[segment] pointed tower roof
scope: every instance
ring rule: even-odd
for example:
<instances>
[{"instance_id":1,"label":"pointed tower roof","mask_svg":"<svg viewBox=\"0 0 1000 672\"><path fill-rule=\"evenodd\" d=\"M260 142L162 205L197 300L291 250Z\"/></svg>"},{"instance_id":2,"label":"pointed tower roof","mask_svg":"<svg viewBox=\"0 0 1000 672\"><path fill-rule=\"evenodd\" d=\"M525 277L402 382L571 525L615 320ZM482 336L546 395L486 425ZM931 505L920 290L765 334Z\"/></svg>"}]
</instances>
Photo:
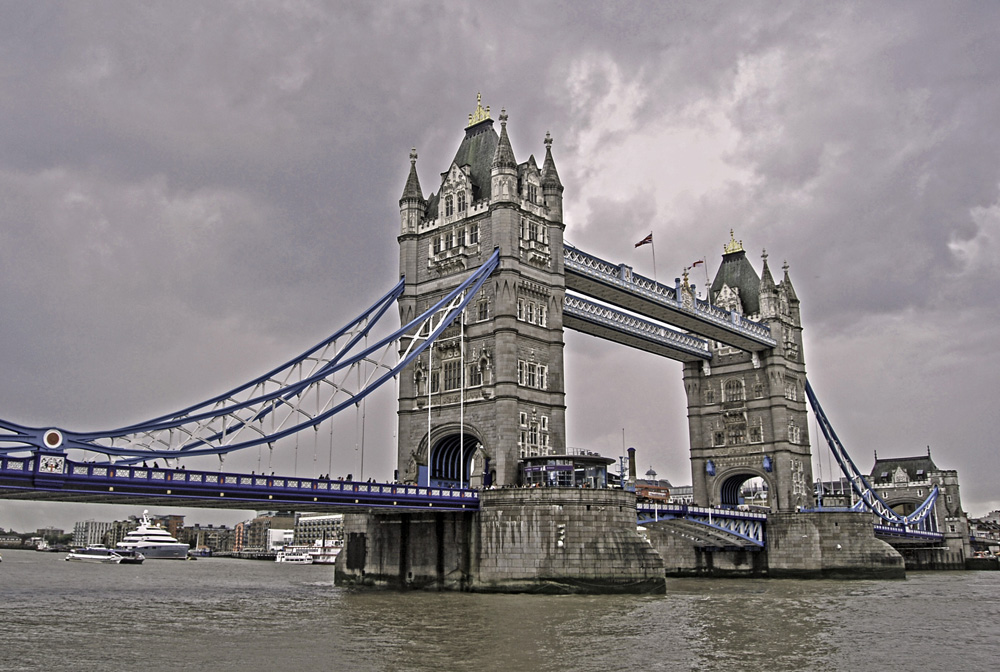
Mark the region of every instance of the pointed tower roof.
<instances>
[{"instance_id":1,"label":"pointed tower roof","mask_svg":"<svg viewBox=\"0 0 1000 672\"><path fill-rule=\"evenodd\" d=\"M410 159L411 165L408 177L400 201L413 198L423 200L423 197L415 165L417 158L417 152L414 147L410 153Z\"/></svg>"},{"instance_id":2,"label":"pointed tower roof","mask_svg":"<svg viewBox=\"0 0 1000 672\"><path fill-rule=\"evenodd\" d=\"M551 152L552 139L550 133L547 131L544 141L546 149L546 153L541 173L543 187L557 187L561 190L563 187L554 163Z\"/></svg>"},{"instance_id":3,"label":"pointed tower roof","mask_svg":"<svg viewBox=\"0 0 1000 672\"><path fill-rule=\"evenodd\" d=\"M517 164L506 130L507 114L503 108L499 117L501 124L501 134L493 157L492 166L495 168L510 168L516 170Z\"/></svg>"},{"instance_id":4,"label":"pointed tower roof","mask_svg":"<svg viewBox=\"0 0 1000 672\"><path fill-rule=\"evenodd\" d=\"M798 301L797 296L791 282L788 271L789 266L786 260L783 265L784 276L782 282L782 287L784 290L789 301Z\"/></svg>"},{"instance_id":5,"label":"pointed tower roof","mask_svg":"<svg viewBox=\"0 0 1000 672\"><path fill-rule=\"evenodd\" d=\"M767 254L766 249L762 251L763 268L760 283L760 291L773 291L775 288L775 284L767 263Z\"/></svg>"},{"instance_id":6,"label":"pointed tower roof","mask_svg":"<svg viewBox=\"0 0 1000 672\"><path fill-rule=\"evenodd\" d=\"M721 291L723 286L727 285L731 288L738 288L745 315L759 314L760 310L759 296L761 280L747 258L741 241L736 241L731 230L731 241L724 246L723 260L712 284L711 291L713 298Z\"/></svg>"}]
</instances>

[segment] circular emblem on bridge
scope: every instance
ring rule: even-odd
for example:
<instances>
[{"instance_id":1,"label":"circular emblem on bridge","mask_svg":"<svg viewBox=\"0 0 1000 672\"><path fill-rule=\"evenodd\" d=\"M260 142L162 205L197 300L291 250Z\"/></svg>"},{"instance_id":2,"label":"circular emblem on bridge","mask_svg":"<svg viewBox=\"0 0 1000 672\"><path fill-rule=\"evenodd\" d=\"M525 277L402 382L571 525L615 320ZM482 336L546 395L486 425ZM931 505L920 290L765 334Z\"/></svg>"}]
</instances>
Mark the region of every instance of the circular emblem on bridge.
<instances>
[{"instance_id":1,"label":"circular emblem on bridge","mask_svg":"<svg viewBox=\"0 0 1000 672\"><path fill-rule=\"evenodd\" d=\"M46 448L59 448L63 442L63 434L57 429L51 429L44 432L43 437L43 442Z\"/></svg>"}]
</instances>

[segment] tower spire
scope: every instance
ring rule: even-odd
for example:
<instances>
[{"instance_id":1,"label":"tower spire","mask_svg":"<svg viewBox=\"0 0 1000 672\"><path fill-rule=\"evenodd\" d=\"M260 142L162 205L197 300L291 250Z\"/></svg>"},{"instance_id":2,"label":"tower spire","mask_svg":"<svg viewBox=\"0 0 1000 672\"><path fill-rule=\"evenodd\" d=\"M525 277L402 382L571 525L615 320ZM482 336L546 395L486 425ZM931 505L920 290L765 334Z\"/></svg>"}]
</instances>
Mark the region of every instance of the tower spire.
<instances>
[{"instance_id":1,"label":"tower spire","mask_svg":"<svg viewBox=\"0 0 1000 672\"><path fill-rule=\"evenodd\" d=\"M494 169L499 168L510 168L516 170L517 164L508 136L506 128L506 124L508 117L504 108L502 110L499 118L501 123L501 135L493 159L492 165Z\"/></svg>"}]
</instances>

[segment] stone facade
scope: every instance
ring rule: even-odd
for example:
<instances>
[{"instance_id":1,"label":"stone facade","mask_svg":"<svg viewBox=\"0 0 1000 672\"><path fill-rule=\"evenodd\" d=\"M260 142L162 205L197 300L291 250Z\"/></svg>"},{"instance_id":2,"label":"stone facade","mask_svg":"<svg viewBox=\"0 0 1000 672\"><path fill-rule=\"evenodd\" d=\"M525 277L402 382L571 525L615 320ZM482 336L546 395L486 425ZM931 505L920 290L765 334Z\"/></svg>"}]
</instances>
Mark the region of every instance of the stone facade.
<instances>
[{"instance_id":1,"label":"stone facade","mask_svg":"<svg viewBox=\"0 0 1000 672\"><path fill-rule=\"evenodd\" d=\"M663 592L665 583L662 559L636 531L635 496L626 491L571 488L510 489L483 491L480 513L391 513L349 514L345 516L345 548L337 560L336 579L339 585L488 592L599 593L632 593Z\"/></svg>"},{"instance_id":2,"label":"stone facade","mask_svg":"<svg viewBox=\"0 0 1000 672\"><path fill-rule=\"evenodd\" d=\"M873 516L869 513L841 512L818 512L814 513L778 513L768 515L767 532L768 577L775 578L905 579L904 558L887 543L874 537Z\"/></svg>"},{"instance_id":3,"label":"stone facade","mask_svg":"<svg viewBox=\"0 0 1000 672\"><path fill-rule=\"evenodd\" d=\"M439 191L424 198L416 171L416 152L411 153L411 167L401 200L400 271L406 286L398 304L403 325L424 312L499 249L500 265L465 312L464 325L454 324L400 375L398 402L398 472L403 482L449 486L462 482L474 485L515 484L520 455L565 454L565 410L562 308L564 294L562 188L551 154L551 139L547 137L543 167L539 168L533 156L521 164L515 160L506 129L507 114L501 113L501 132L498 137L488 110L477 106L453 162L442 175Z\"/></svg>"},{"instance_id":4,"label":"stone facade","mask_svg":"<svg viewBox=\"0 0 1000 672\"><path fill-rule=\"evenodd\" d=\"M811 454L808 432L805 387L806 381L799 302L789 279L787 264L782 282L775 285L763 254L763 272L759 278L746 256L741 242L733 240L726 246L723 261L711 289L713 303L767 324L779 346L758 354L743 351L714 342L712 362L691 362L684 365L684 383L687 396L694 504L701 506L737 505L739 501L739 488L747 480L758 476L767 484L768 504L772 511L792 511L813 506Z\"/></svg>"}]
</instances>

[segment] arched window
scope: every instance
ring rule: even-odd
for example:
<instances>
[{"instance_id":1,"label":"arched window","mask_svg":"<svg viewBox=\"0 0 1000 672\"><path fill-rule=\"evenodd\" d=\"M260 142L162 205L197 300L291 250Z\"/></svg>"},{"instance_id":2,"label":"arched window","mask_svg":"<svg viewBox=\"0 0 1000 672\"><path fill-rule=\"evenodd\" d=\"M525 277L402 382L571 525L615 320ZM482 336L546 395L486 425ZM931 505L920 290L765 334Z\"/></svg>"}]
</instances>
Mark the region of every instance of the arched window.
<instances>
[{"instance_id":1,"label":"arched window","mask_svg":"<svg viewBox=\"0 0 1000 672\"><path fill-rule=\"evenodd\" d=\"M448 217L452 216L454 213L454 205L453 198L450 194L445 199L445 216Z\"/></svg>"},{"instance_id":2,"label":"arched window","mask_svg":"<svg viewBox=\"0 0 1000 672\"><path fill-rule=\"evenodd\" d=\"M725 399L726 402L744 401L744 390L743 381L739 379L731 379L726 381L724 389Z\"/></svg>"},{"instance_id":3,"label":"arched window","mask_svg":"<svg viewBox=\"0 0 1000 672\"><path fill-rule=\"evenodd\" d=\"M467 206L466 201L466 196L465 192L459 192L457 196L457 203L458 207L457 208L459 212L464 212Z\"/></svg>"}]
</instances>

